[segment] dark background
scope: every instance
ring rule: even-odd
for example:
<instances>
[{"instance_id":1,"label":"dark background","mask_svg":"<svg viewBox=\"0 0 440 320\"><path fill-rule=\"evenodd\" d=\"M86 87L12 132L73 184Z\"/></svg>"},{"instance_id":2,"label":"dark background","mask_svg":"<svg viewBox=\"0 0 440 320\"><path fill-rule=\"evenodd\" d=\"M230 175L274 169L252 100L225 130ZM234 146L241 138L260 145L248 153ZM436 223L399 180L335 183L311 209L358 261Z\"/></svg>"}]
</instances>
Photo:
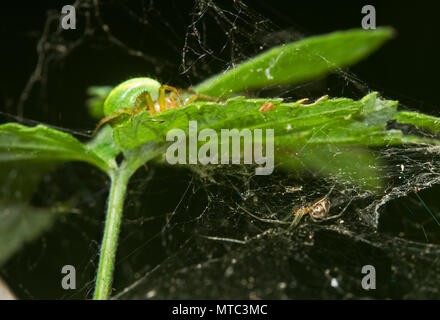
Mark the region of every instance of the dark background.
<instances>
[{"instance_id":1,"label":"dark background","mask_svg":"<svg viewBox=\"0 0 440 320\"><path fill-rule=\"evenodd\" d=\"M125 13L118 9L117 1L107 4L105 14L112 29L119 38L157 59L157 63L149 63L142 59L127 55L124 50L105 41L99 42L102 38L98 30L92 37L83 37L81 25L84 21L79 19L77 30L71 30L62 37L61 46L82 38L80 44L63 57L49 49L48 77L47 88L41 89L38 83L32 93L36 95L33 100L28 99L23 108L25 117L64 127L87 129L93 128L95 121L85 118L83 111L86 88L91 85L114 85L132 76L149 74L173 85L187 86L223 69L226 63L210 60L208 68L197 67L203 71L194 76L181 76L179 68L186 27L191 22L189 13L193 11L193 1L153 1L155 12L151 23L155 28L146 27L144 40L139 41L140 30L130 24ZM368 85L371 90L378 90L386 96L399 100L409 107L437 115L437 82L440 69L438 34L440 30L438 22L438 5L433 1L400 2L395 1L243 1L247 6L270 20L280 30L293 30L305 36L325 33L337 30L360 27L362 5L373 4L377 12L377 26L393 26L397 32L396 38L367 60L352 68L353 72ZM29 2L2 2L0 24L1 49L0 54L1 77L0 90L0 109L16 115L18 99L37 63L36 46L45 24L47 14L52 10L60 11L63 5L71 3L66 1L53 1ZM215 27L208 29L207 38L215 40L225 32ZM217 53L227 62L231 60L230 52ZM233 1L217 1L222 8L228 8ZM142 10L139 2L133 1L132 10ZM159 72L155 69L158 65L167 65ZM165 20L170 29L161 27ZM149 1L144 1L144 9L149 6Z\"/></svg>"},{"instance_id":2,"label":"dark background","mask_svg":"<svg viewBox=\"0 0 440 320\"><path fill-rule=\"evenodd\" d=\"M77 30L57 33L56 28L49 29L51 48L42 47L45 58L42 64L46 81L37 81L22 105L25 125L38 121L86 133L94 128L96 121L87 114L84 102L87 98L86 89L92 85L114 85L131 77L148 75L175 86L186 87L222 70L232 63L256 53L255 44L260 42L268 46L291 39L285 34L279 34L271 41L271 34L246 40L245 35L238 35L236 42L241 52L234 53L230 44L221 52L216 41L224 38L224 31L214 25L205 32L219 59L204 59L195 64L194 71L182 74L181 63L184 38L194 10L192 1L161 1L133 1L127 6L151 20L143 27L120 8L119 1L101 1L102 13L115 35L126 44L141 51L145 56L140 58L126 53L127 49L109 41L92 16L88 33L84 33L86 20L82 14L77 22ZM377 9L377 26L392 26L396 31L396 37L372 56L350 69L364 86L360 93L376 90L386 97L399 100L404 108L417 110L438 116L438 76L440 69L438 36L440 29L438 22L438 6L432 1L420 1L409 3L393 1L265 1L243 1L254 13L266 17L270 22L270 32L285 31L295 33L294 37L316 35L334 31L360 27L362 5L371 4ZM95 271L106 198L106 176L84 164L64 164L35 195L34 204L49 205L56 200L67 200L72 194L81 193L79 209L87 213L87 218L71 216L56 224L52 231L35 243L27 245L23 251L8 262L1 274L20 298L89 298ZM0 32L1 45L0 52L0 109L2 122L13 121L12 116L19 114L20 98L29 79L38 62L37 43L42 35L47 17L59 11L68 1L45 1L40 3L28 2L1 3ZM134 221L141 208L160 213L172 210L185 191L189 177L188 172L164 168L157 170L155 182L148 186L144 176L135 177L130 189L127 214ZM115 288L122 288L132 283L134 274L162 262L167 256L161 245L160 239L149 239L150 235L161 230L163 220L142 225L124 226L118 257L127 256L140 248L149 254L131 258L117 266ZM329 261L326 266L338 265L349 274L347 258L334 254L341 251L336 246L365 254L363 258L373 256L389 271L390 255L371 247L350 243L350 239L334 239L324 233L318 240L323 249L312 252ZM80 291L72 295L61 290L59 284L59 266L67 262L81 264ZM305 281L302 292L295 291L291 296L319 298L339 298L345 295L320 294L318 278L310 274ZM383 230L394 236L399 232L399 216L402 206L393 202L389 208L390 214ZM385 289L372 294L377 298L402 297L414 285L405 283L397 289ZM351 80L343 81L339 80L334 84L329 82L328 86L334 88L334 95L352 95ZM432 206L438 206L437 187L423 192L424 199ZM195 196L187 205L195 212L203 208L205 199ZM268 252L275 252L280 246L297 251L289 241L271 247L272 243L266 243ZM225 10L234 7L232 1L215 1ZM423 234L418 229L412 232L417 235L409 240L424 241ZM232 197L227 190L219 190L224 197ZM289 90L287 96L302 95ZM152 2L154 8L149 15L148 9ZM240 290L235 297L244 298ZM300 262L299 269L308 269ZM157 280L168 279L166 274ZM165 293L162 297L174 297ZM263 274L266 269L256 270Z\"/></svg>"}]
</instances>

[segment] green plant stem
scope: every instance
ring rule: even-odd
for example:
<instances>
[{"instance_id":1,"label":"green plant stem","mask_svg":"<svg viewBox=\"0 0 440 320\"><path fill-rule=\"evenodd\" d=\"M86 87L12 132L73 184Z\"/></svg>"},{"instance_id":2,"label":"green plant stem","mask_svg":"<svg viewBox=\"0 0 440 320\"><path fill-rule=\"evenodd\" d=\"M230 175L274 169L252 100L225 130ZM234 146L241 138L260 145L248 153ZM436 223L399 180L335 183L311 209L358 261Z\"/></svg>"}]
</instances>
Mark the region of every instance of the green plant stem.
<instances>
[{"instance_id":1,"label":"green plant stem","mask_svg":"<svg viewBox=\"0 0 440 320\"><path fill-rule=\"evenodd\" d=\"M95 287L94 300L105 300L110 296L116 252L124 202L128 181L131 175L132 174L121 165L111 176L111 187L108 200L107 217L106 215L105 229L101 247L100 258Z\"/></svg>"}]
</instances>

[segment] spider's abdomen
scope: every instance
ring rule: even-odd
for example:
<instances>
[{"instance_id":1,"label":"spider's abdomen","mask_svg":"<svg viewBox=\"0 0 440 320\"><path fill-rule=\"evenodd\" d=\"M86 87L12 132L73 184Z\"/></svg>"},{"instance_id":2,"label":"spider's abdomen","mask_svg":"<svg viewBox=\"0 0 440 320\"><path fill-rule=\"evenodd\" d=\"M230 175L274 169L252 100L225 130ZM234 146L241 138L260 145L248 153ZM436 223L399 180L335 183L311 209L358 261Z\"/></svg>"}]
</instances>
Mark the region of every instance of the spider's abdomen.
<instances>
[{"instance_id":1,"label":"spider's abdomen","mask_svg":"<svg viewBox=\"0 0 440 320\"><path fill-rule=\"evenodd\" d=\"M331 205L330 201L326 198L324 198L314 203L310 211L310 215L315 219L322 219L326 217L330 209L330 205Z\"/></svg>"},{"instance_id":2,"label":"spider's abdomen","mask_svg":"<svg viewBox=\"0 0 440 320\"><path fill-rule=\"evenodd\" d=\"M159 82L153 79L145 77L139 78L134 78L121 83L112 90L109 95L105 100L103 109L105 116L111 115L123 109L132 110L135 104L137 98L145 91L149 93L153 101L156 101L158 97L158 92L161 85Z\"/></svg>"}]
</instances>

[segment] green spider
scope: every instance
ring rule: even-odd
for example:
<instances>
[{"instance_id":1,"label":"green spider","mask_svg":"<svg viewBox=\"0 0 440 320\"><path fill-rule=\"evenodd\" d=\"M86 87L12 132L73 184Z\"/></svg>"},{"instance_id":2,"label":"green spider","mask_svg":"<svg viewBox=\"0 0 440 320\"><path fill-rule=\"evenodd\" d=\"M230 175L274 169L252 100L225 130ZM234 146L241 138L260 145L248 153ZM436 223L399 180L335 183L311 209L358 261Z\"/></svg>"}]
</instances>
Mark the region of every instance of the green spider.
<instances>
[{"instance_id":1,"label":"green spider","mask_svg":"<svg viewBox=\"0 0 440 320\"><path fill-rule=\"evenodd\" d=\"M93 135L105 124L125 114L130 116L132 120L136 114L143 111L148 111L153 115L168 109L173 109L183 105L187 105L196 100L203 99L201 100L222 101L222 100L202 94L199 94L191 90L178 89L174 87L166 85L162 85L156 80L146 77L138 77L123 82L113 89L105 100L103 109L105 117L99 122L92 134ZM181 98L181 94L191 94L185 101ZM167 95L167 91L172 93Z\"/></svg>"}]
</instances>

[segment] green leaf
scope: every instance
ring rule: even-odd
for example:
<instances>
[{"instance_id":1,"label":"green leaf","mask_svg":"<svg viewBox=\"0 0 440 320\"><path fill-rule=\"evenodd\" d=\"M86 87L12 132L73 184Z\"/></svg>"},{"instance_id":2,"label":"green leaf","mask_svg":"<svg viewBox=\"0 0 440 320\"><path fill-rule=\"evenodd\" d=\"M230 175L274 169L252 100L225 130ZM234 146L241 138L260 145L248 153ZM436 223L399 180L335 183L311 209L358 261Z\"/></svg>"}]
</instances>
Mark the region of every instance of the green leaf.
<instances>
[{"instance_id":1,"label":"green leaf","mask_svg":"<svg viewBox=\"0 0 440 320\"><path fill-rule=\"evenodd\" d=\"M114 160L116 156L120 153L120 149L115 143L113 139L113 129L108 125L99 130L93 139L86 144L88 148L94 151L100 158L104 160L112 166L115 166Z\"/></svg>"},{"instance_id":2,"label":"green leaf","mask_svg":"<svg viewBox=\"0 0 440 320\"><path fill-rule=\"evenodd\" d=\"M30 206L25 203L5 203L0 200L0 243L2 244L0 247L0 266L17 251L21 248L24 243L29 242L35 239L50 228L56 219L64 212L68 211L69 207L67 206L55 206L47 208L37 208Z\"/></svg>"},{"instance_id":3,"label":"green leaf","mask_svg":"<svg viewBox=\"0 0 440 320\"><path fill-rule=\"evenodd\" d=\"M56 162L50 161L33 161L31 166L27 161L4 162L0 168L0 179L1 183L0 190L0 266L17 251L20 249L23 244L34 239L49 228L58 216L67 209L67 206L57 206L49 208L35 208L28 204L43 176L56 166Z\"/></svg>"},{"instance_id":4,"label":"green leaf","mask_svg":"<svg viewBox=\"0 0 440 320\"><path fill-rule=\"evenodd\" d=\"M393 33L392 29L386 28L379 28L375 30L368 30L356 29L307 38L303 40L273 48L221 74L216 75L204 81L193 88L197 92L224 98L240 91L284 84L295 84L305 82L325 75L334 70L354 64L370 54L392 37Z\"/></svg>"},{"instance_id":5,"label":"green leaf","mask_svg":"<svg viewBox=\"0 0 440 320\"><path fill-rule=\"evenodd\" d=\"M381 126L384 128L386 124L392 117L397 111L398 101L377 99L377 92L372 92L360 100L364 105L361 111L361 114L364 118L363 123L369 126Z\"/></svg>"},{"instance_id":6,"label":"green leaf","mask_svg":"<svg viewBox=\"0 0 440 320\"><path fill-rule=\"evenodd\" d=\"M164 151L172 142L166 141L166 134L173 129L182 129L188 136L190 120L197 121L197 133L206 128L214 129L220 138L221 129L251 129L274 129L276 151L274 159L284 161L286 166L293 170L299 169L298 164L304 164L324 174L337 174L340 179L352 179L366 187L376 187L379 181L379 172L375 169L378 165L371 154L365 149L358 147L398 145L412 143L427 143L424 139L412 136L406 136L399 130L387 130L385 126L397 111L397 102L378 98L376 93L372 93L359 100L340 98L332 99L324 98L312 104L302 105L300 101L292 103L283 103L281 99L246 99L242 97L236 97L228 100L224 103L206 102L197 102L181 108L168 110L153 116L146 112L138 114L133 121L127 121L114 128L115 142L127 155L135 150L140 160L143 153L139 151L142 146L149 144L149 159ZM274 110L263 112L259 110L266 101L274 104ZM156 144L156 149L150 146ZM200 146L205 142L199 142Z\"/></svg>"},{"instance_id":7,"label":"green leaf","mask_svg":"<svg viewBox=\"0 0 440 320\"><path fill-rule=\"evenodd\" d=\"M393 119L398 121L399 123L412 125L429 130L435 132L440 132L440 118L414 112L403 112L403 111L394 115Z\"/></svg>"},{"instance_id":8,"label":"green leaf","mask_svg":"<svg viewBox=\"0 0 440 320\"><path fill-rule=\"evenodd\" d=\"M307 146L293 150L279 149L277 155L282 159L281 165L290 171L307 170L324 175L331 175L338 181L345 184L350 183L355 184L364 189L374 189L379 190L382 186L382 174L378 168L380 164L374 155L366 149L361 147L354 148L342 147L331 145L324 145L320 146Z\"/></svg>"},{"instance_id":9,"label":"green leaf","mask_svg":"<svg viewBox=\"0 0 440 320\"><path fill-rule=\"evenodd\" d=\"M57 164L57 162L51 161L34 161L31 166L28 161L15 161L13 162L3 163L0 167L0 179L1 183L0 188L0 201L14 203L26 202L30 199L38 186L43 176L52 170Z\"/></svg>"},{"instance_id":10,"label":"green leaf","mask_svg":"<svg viewBox=\"0 0 440 320\"><path fill-rule=\"evenodd\" d=\"M176 128L181 129L188 133L188 124L190 120L197 121L198 131L207 128L215 129L219 134L221 129L274 129L276 145L288 146L292 147L315 144L361 145L387 145L391 143L403 144L407 142L400 130L385 130L385 125L395 112L398 102L379 99L373 92L359 101L345 98L323 99L312 105L303 105L299 102L291 103L282 103L281 99L270 100L264 99L246 99L242 97L236 97L228 100L224 103L206 102L197 102L181 108L168 110L156 115L152 116L147 112L141 113L135 117L133 121L127 121L114 128L114 139L121 149L128 150L138 147L144 143L149 142L167 144L166 137L167 132ZM263 104L268 101L274 104L275 110L264 112L259 111Z\"/></svg>"},{"instance_id":11,"label":"green leaf","mask_svg":"<svg viewBox=\"0 0 440 320\"><path fill-rule=\"evenodd\" d=\"M57 204L44 208L36 208L29 204L32 197L41 182L43 176L53 169L61 162L71 160L84 161L95 165L108 173L115 165L114 157L119 151L113 141L111 128L105 128L86 146L68 134L41 125L34 127L27 127L13 123L0 125L0 160L2 164L0 170L0 229L0 265L21 248L23 244L36 238L51 227L54 222L61 214L69 211L71 206L67 204L61 205Z\"/></svg>"},{"instance_id":12,"label":"green leaf","mask_svg":"<svg viewBox=\"0 0 440 320\"><path fill-rule=\"evenodd\" d=\"M13 123L9 123L0 126L0 162L5 162L22 160L37 161L53 161L57 160L62 161L71 160L84 161L94 165L107 172L112 168L112 162L108 162L108 158L102 158L98 155L103 154L102 150L97 153L93 149L88 147L70 135L66 133L40 125L33 127L28 127Z\"/></svg>"}]
</instances>

